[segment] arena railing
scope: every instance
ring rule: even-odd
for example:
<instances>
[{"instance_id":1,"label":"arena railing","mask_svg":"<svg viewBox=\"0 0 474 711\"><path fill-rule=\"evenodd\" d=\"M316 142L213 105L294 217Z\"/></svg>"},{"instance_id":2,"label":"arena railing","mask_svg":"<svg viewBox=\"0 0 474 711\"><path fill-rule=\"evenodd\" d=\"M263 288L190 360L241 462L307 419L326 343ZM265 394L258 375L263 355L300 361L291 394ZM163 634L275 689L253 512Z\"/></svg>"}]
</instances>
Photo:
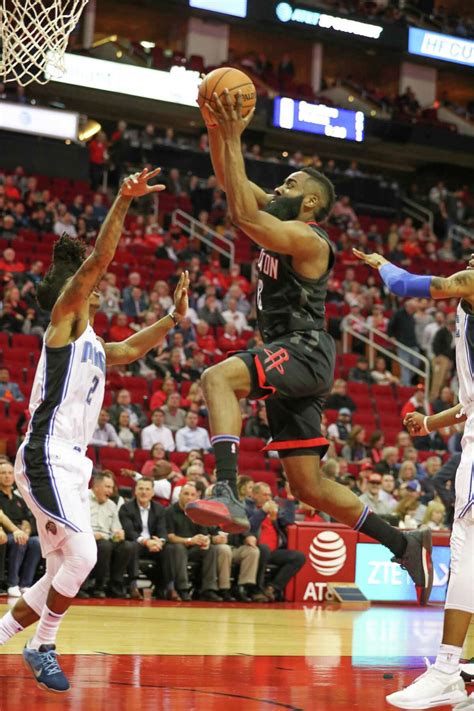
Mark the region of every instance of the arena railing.
<instances>
[{"instance_id":1,"label":"arena railing","mask_svg":"<svg viewBox=\"0 0 474 711\"><path fill-rule=\"evenodd\" d=\"M350 341L349 336L356 338L364 343L368 346L368 358L371 369L374 367L375 357L376 352L408 369L417 375L424 379L425 393L425 404L429 405L430 377L430 361L426 356L396 340L385 333L374 327L367 324L365 320L354 317L350 320L363 329L361 332L357 331L347 322L342 326L343 336L343 353L350 353ZM398 354L399 350L416 357L422 364L419 368ZM381 340L385 342L386 347L379 342ZM395 347L397 351L392 350Z\"/></svg>"},{"instance_id":2,"label":"arena railing","mask_svg":"<svg viewBox=\"0 0 474 711\"><path fill-rule=\"evenodd\" d=\"M454 241L458 242L462 242L463 239L467 237L470 239L472 244L474 244L474 231L468 229L461 225L454 224L449 227L449 238Z\"/></svg>"},{"instance_id":3,"label":"arena railing","mask_svg":"<svg viewBox=\"0 0 474 711\"><path fill-rule=\"evenodd\" d=\"M204 244L228 259L231 267L235 261L235 246L231 240L225 237L214 230L180 209L176 209L172 215L172 224L177 226L181 229L192 239L196 238Z\"/></svg>"},{"instance_id":4,"label":"arena railing","mask_svg":"<svg viewBox=\"0 0 474 711\"><path fill-rule=\"evenodd\" d=\"M428 222L431 230L433 230L434 222L434 214L430 209L419 203L407 197L402 197L403 207L403 212L414 219L423 222Z\"/></svg>"}]
</instances>

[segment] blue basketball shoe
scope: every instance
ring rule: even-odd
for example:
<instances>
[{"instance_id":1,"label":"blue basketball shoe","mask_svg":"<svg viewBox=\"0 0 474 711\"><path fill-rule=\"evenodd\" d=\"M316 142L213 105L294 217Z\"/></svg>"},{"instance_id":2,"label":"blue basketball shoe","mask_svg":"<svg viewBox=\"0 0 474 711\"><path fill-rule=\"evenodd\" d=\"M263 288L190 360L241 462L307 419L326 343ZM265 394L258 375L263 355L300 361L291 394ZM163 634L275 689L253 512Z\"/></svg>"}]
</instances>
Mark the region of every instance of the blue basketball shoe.
<instances>
[{"instance_id":1,"label":"blue basketball shoe","mask_svg":"<svg viewBox=\"0 0 474 711\"><path fill-rule=\"evenodd\" d=\"M33 649L29 649L26 645L23 651L23 657L26 664L30 669L38 685L45 690L57 693L61 693L66 692L70 689L70 685L64 673L58 663L55 645L51 644L40 645L39 650Z\"/></svg>"}]
</instances>

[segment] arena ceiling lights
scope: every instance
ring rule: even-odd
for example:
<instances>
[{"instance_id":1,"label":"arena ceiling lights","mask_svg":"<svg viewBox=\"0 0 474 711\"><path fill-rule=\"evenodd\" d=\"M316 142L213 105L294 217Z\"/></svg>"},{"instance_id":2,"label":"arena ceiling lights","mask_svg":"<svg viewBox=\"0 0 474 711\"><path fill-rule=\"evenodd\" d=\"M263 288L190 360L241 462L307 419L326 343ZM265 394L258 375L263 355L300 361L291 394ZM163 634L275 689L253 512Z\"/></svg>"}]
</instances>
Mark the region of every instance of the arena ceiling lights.
<instances>
[{"instance_id":1,"label":"arena ceiling lights","mask_svg":"<svg viewBox=\"0 0 474 711\"><path fill-rule=\"evenodd\" d=\"M276 16L280 22L286 23L290 22L300 24L309 25L323 29L350 34L370 39L379 39L383 33L384 27L350 19L346 17L339 17L301 7L296 7L286 2L281 2L276 5L275 12Z\"/></svg>"},{"instance_id":2,"label":"arena ceiling lights","mask_svg":"<svg viewBox=\"0 0 474 711\"><path fill-rule=\"evenodd\" d=\"M71 85L154 100L195 107L200 81L199 72L187 70L183 67L172 67L169 72L157 70L67 53L65 57L65 74L60 78L52 78L53 81Z\"/></svg>"}]
</instances>

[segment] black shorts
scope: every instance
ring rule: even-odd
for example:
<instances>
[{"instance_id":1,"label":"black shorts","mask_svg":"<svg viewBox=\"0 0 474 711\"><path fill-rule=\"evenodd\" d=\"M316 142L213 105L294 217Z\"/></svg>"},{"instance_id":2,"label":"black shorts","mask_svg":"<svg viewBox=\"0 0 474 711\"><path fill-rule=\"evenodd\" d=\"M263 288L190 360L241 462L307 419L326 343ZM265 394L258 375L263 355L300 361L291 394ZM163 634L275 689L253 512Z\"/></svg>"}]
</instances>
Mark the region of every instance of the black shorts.
<instances>
[{"instance_id":1,"label":"black shorts","mask_svg":"<svg viewBox=\"0 0 474 711\"><path fill-rule=\"evenodd\" d=\"M335 363L335 346L332 337L325 331L300 331L283 336L277 340L264 346L233 354L242 359L250 370L252 381L252 389L248 397L255 399L267 399L266 405L269 425L272 438L264 450L277 450L281 457L299 454L317 454L322 457L326 453L329 443L321 432L321 416L326 398L332 387Z\"/></svg>"}]
</instances>

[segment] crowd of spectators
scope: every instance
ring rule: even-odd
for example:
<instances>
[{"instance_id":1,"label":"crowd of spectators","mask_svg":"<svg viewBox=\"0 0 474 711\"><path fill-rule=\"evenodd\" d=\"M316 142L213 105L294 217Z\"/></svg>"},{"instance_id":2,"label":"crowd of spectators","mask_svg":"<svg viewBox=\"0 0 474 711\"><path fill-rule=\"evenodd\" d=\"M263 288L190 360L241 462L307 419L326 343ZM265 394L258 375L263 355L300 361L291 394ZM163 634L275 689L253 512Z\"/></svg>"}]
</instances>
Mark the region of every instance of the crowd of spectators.
<instances>
[{"instance_id":1,"label":"crowd of spectators","mask_svg":"<svg viewBox=\"0 0 474 711\"><path fill-rule=\"evenodd\" d=\"M101 450L127 451L129 467L97 469L91 494L91 508L100 555L98 565L80 595L142 597L137 582L145 562L158 595L172 600L187 599L194 582L187 578L187 560L202 566L201 584L196 594L207 600L281 600L287 583L305 561L286 547L286 527L296 520L324 520L324 515L294 501L277 467L266 457L263 466L281 478L273 489L248 467L242 487L252 526L248 537L236 541L216 531L190 529L182 511L189 498L203 495L214 480L206 410L199 379L206 366L225 357L227 352L260 343L254 313L255 261L229 266L210 250L204 251L175 228L166 229L166 216L154 214L152 204L143 203L143 212L130 214L125 227L123 254L146 248L150 268L124 267L118 261L100 283L101 301L95 327L109 339L120 340L164 316L172 305L172 290L183 264L191 271L190 313L161 345L127 370L119 366L108 371L107 394L91 443L100 464ZM397 369L391 358L375 358L355 336L350 347L356 358L341 378L345 355L328 402L324 426L331 444L323 473L348 486L403 525L424 524L434 527L449 524L452 507L448 487L437 489L433 484L443 461L460 450L460 428L412 440L400 427L402 412L437 412L454 404L457 390L453 365L455 303L413 299L401 304L385 293L376 277L361 270L350 257L352 244L367 250L376 249L407 265L426 257L435 266L442 244L444 261L450 261L448 239L442 242L427 224L417 228L410 219L391 224L364 221L344 195L337 203L328 228L338 251L337 267L329 284L327 304L329 328L339 342L347 323L374 326L432 360L431 392L426 394L409 369ZM0 277L0 318L3 336L0 375L0 404L5 414L18 418L18 434L24 433L28 417L25 407L34 368L48 315L38 309L33 293L49 261L38 258L38 244L50 252L55 236L66 230L90 244L105 218L110 197L85 186L83 192L65 194L53 186L41 187L38 179L18 168L13 175L0 176ZM11 466L5 458L0 479L0 509L14 524L0 520L0 584L15 595L30 585L40 558L31 515L23 510L14 521L11 508L19 498L12 488ZM411 386L395 415L400 430L395 442L386 442L381 412L372 408L370 429L357 421L362 408L353 388L362 384L372 394L380 387L392 394ZM230 236L238 246L240 237L227 221L224 198L211 175L204 188L212 209L198 212L202 222ZM266 440L269 435L265 404L243 400L244 436ZM176 169L164 176L170 191L192 199L194 176L182 176ZM9 339L26 338L31 352L23 370L9 360ZM429 194L432 203L449 199L441 182ZM124 503L113 482L119 476L121 492L133 497ZM358 165L353 162L347 169L357 178ZM232 579L233 564L240 564L240 572ZM137 467L137 453L148 453ZM160 271L162 264L170 268L166 278Z\"/></svg>"}]
</instances>

